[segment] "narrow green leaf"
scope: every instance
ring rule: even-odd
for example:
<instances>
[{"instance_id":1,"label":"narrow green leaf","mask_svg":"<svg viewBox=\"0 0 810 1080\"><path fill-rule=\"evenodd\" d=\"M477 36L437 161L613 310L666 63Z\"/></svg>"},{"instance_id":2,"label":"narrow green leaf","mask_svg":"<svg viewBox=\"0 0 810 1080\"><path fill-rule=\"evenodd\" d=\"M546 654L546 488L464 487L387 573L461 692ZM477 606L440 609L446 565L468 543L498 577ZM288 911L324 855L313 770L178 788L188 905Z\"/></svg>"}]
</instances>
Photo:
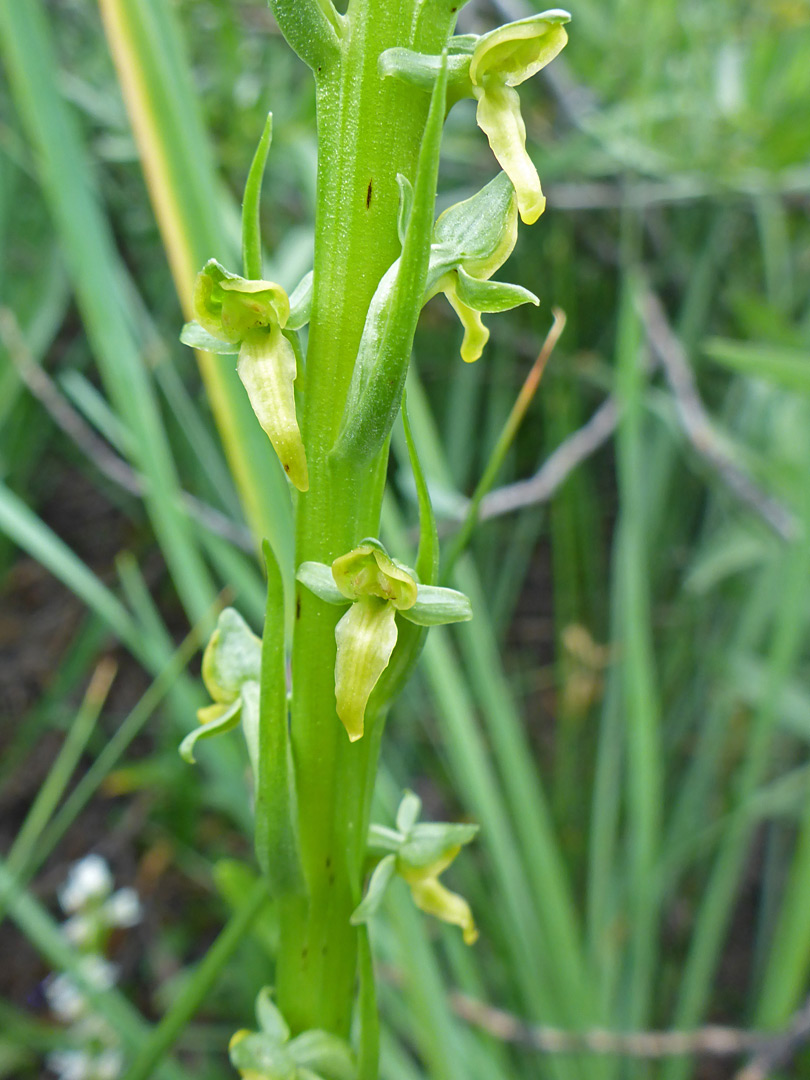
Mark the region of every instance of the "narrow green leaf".
<instances>
[{"instance_id":1,"label":"narrow green leaf","mask_svg":"<svg viewBox=\"0 0 810 1080\"><path fill-rule=\"evenodd\" d=\"M121 602L15 493L0 481L0 530L29 555L41 563L98 614L119 638L139 657L144 656L142 636L133 618Z\"/></svg>"},{"instance_id":2,"label":"narrow green leaf","mask_svg":"<svg viewBox=\"0 0 810 1080\"><path fill-rule=\"evenodd\" d=\"M255 841L257 858L275 896L303 893L305 887L299 857L296 824L297 816L294 772L289 734L287 708L284 603L283 579L271 547L265 540L263 551L267 573L267 607L262 641L260 717L258 765L256 780L256 826Z\"/></svg>"},{"instance_id":3,"label":"narrow green leaf","mask_svg":"<svg viewBox=\"0 0 810 1080\"><path fill-rule=\"evenodd\" d=\"M436 521L428 487L420 461L411 429L407 408L407 395L403 392L402 407L402 419L409 460L416 488L419 513L419 541L415 569L420 582L425 585L435 585L438 579L440 549Z\"/></svg>"},{"instance_id":4,"label":"narrow green leaf","mask_svg":"<svg viewBox=\"0 0 810 1080\"><path fill-rule=\"evenodd\" d=\"M359 992L358 996L359 1040L357 1072L357 1080L379 1080L380 1024L373 958L368 928L363 924L359 929L358 940Z\"/></svg>"},{"instance_id":5,"label":"narrow green leaf","mask_svg":"<svg viewBox=\"0 0 810 1080\"><path fill-rule=\"evenodd\" d=\"M714 360L738 373L766 380L784 388L803 394L810 394L810 352L766 343L742 342L716 338L711 338L703 344L703 351Z\"/></svg>"},{"instance_id":6,"label":"narrow green leaf","mask_svg":"<svg viewBox=\"0 0 810 1080\"><path fill-rule=\"evenodd\" d=\"M441 142L445 111L447 73L445 52L440 76L435 84L419 155L413 201L401 257L384 276L370 306L347 399L343 422L334 451L336 457L350 456L363 463L378 452L390 432L400 406L415 331L424 298L427 279Z\"/></svg>"},{"instance_id":7,"label":"narrow green leaf","mask_svg":"<svg viewBox=\"0 0 810 1080\"><path fill-rule=\"evenodd\" d=\"M260 207L262 183L267 159L272 139L273 112L269 112L248 175L244 192L242 208L242 251L244 276L249 279L259 279L263 278L262 267L262 252Z\"/></svg>"}]
</instances>

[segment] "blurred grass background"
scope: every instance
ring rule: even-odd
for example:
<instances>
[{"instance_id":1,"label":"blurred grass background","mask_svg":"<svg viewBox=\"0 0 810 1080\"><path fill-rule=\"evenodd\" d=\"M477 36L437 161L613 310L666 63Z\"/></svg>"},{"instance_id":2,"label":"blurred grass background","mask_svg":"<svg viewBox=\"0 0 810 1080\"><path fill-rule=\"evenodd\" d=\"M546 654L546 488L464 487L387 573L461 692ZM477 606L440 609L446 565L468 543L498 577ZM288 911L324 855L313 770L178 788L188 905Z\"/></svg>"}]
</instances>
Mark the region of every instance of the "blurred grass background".
<instances>
[{"instance_id":1,"label":"blurred grass background","mask_svg":"<svg viewBox=\"0 0 810 1080\"><path fill-rule=\"evenodd\" d=\"M805 0L576 0L566 53L521 92L529 139L550 203L538 226L523 231L507 275L538 292L542 307L491 318L492 341L477 365L460 363L458 326L440 299L427 305L417 340L409 400L413 429L448 538L454 532L558 306L568 324L454 581L472 596L477 619L451 633L437 630L388 730L378 813L386 815L404 785L420 791L428 816L479 820L482 840L449 875L473 904L483 937L473 951L395 892L373 931L380 968L384 1080L711 1078L733 1076L741 1061L683 1057L651 1065L626 1056L546 1055L470 1020L469 1000L506 1010L522 1021L578 1030L692 1029L708 1021L781 1030L804 1001L810 985L810 696L807 643L810 590L810 4ZM285 487L225 358L197 357L177 341L192 274L211 254L235 264L240 189L268 108L275 120L263 209L267 275L291 289L310 267L315 162L314 101L308 74L282 41L262 0L0 0L0 584L0 804L2 808L0 1077L39 1077L42 1053L60 1042L38 989L46 972L76 965L55 929L55 891L72 859L97 850L145 897L146 921L115 946L123 981L106 1005L123 1042L173 1076L231 1076L223 1051L230 1032L250 1021L256 989L272 979L273 909L245 915L239 904L252 877L245 759L235 738L202 748L194 771L175 752L201 701L195 650L223 588L258 630L265 600L251 529L290 553L290 510ZM450 113L442 165L442 204L468 196L494 175L494 164L468 101ZM396 434L384 526L389 547L406 557L417 512L403 438ZM459 28L478 31L540 9L531 3L470 1ZM252 929L240 945L236 934L203 962L224 921L242 918ZM810 1076L802 1054L771 1077ZM116 676L90 680L106 656L116 661Z\"/></svg>"}]
</instances>

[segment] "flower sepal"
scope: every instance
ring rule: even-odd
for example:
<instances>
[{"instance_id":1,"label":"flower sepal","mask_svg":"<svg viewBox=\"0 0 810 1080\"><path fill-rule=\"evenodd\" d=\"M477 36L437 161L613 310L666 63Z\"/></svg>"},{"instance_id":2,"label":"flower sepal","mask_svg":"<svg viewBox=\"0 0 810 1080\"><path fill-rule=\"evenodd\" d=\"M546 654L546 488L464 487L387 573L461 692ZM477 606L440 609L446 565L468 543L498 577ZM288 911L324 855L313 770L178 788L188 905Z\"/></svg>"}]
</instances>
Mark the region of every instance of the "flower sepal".
<instances>
[{"instance_id":1,"label":"flower sepal","mask_svg":"<svg viewBox=\"0 0 810 1080\"><path fill-rule=\"evenodd\" d=\"M259 710L259 691L261 664L261 641L249 628L239 613L230 607L220 613L217 625L204 651L202 665L202 677L213 703L198 710L197 716L200 726L185 737L179 747L180 754L188 763L194 763L194 749L197 741L230 731L242 721L251 761L256 767Z\"/></svg>"}]
</instances>

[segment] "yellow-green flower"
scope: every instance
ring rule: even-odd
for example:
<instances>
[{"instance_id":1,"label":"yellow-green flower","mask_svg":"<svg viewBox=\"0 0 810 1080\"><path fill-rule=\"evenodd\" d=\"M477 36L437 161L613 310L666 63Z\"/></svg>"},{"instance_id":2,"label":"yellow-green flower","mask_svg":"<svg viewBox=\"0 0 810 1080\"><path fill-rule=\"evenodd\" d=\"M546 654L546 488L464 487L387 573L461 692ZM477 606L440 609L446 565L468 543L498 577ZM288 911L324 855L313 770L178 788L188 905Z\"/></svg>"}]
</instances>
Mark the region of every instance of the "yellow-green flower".
<instances>
[{"instance_id":1,"label":"yellow-green flower","mask_svg":"<svg viewBox=\"0 0 810 1080\"><path fill-rule=\"evenodd\" d=\"M227 732L242 723L252 764L256 769L258 732L261 657L261 641L250 629L235 609L227 608L220 613L216 628L203 653L202 672L203 681L214 702L197 710L197 716L200 726L185 737L180 746L180 755L190 763L194 763L194 747L199 740Z\"/></svg>"},{"instance_id":2,"label":"yellow-green flower","mask_svg":"<svg viewBox=\"0 0 810 1080\"><path fill-rule=\"evenodd\" d=\"M396 614L418 625L426 626L465 620L473 616L468 598L455 590L418 584L414 571L390 558L380 542L371 537L347 554L336 559L331 565L307 561L299 567L297 579L322 600L337 605L351 604L348 610L338 623L335 632L337 650L335 670L336 711L352 742L363 736L366 707L371 693L389 662L397 641Z\"/></svg>"},{"instance_id":3,"label":"yellow-green flower","mask_svg":"<svg viewBox=\"0 0 810 1080\"><path fill-rule=\"evenodd\" d=\"M244 1080L357 1080L357 1063L353 1053L345 1041L325 1031L313 1028L292 1038L289 1026L273 1001L270 989L266 987L260 991L256 1001L256 1013L259 1025L259 1031L238 1030L230 1040L229 1051L231 1062Z\"/></svg>"},{"instance_id":4,"label":"yellow-green flower","mask_svg":"<svg viewBox=\"0 0 810 1080\"><path fill-rule=\"evenodd\" d=\"M371 876L365 896L351 917L354 924L366 923L378 909L385 891L396 874L409 885L413 902L421 910L461 929L465 943L472 946L479 936L469 904L463 897L447 889L438 879L454 860L463 846L475 837L479 827L471 824L437 823L417 823L422 806L419 799L413 792L406 792L398 809L395 829L372 824L369 833L369 853L383 856Z\"/></svg>"},{"instance_id":5,"label":"yellow-green flower","mask_svg":"<svg viewBox=\"0 0 810 1080\"><path fill-rule=\"evenodd\" d=\"M489 280L511 255L517 239L518 208L515 190L509 177L502 171L493 181L471 198L450 207L440 215L434 226L426 290L426 299L442 292L462 322L464 334L460 352L463 360L468 363L479 359L489 338L489 332L480 314L505 311L524 303L539 304L538 298L526 288L509 283Z\"/></svg>"},{"instance_id":6,"label":"yellow-green flower","mask_svg":"<svg viewBox=\"0 0 810 1080\"><path fill-rule=\"evenodd\" d=\"M564 25L571 17L563 10L550 10L538 15L507 24L479 38L473 52L468 74L477 103L477 123L486 134L495 157L510 178L516 190L520 215L525 224L533 224L545 209L545 200L537 171L526 150L526 133L518 94L515 88L546 65L560 52L567 42L567 35Z\"/></svg>"},{"instance_id":7,"label":"yellow-green flower","mask_svg":"<svg viewBox=\"0 0 810 1080\"><path fill-rule=\"evenodd\" d=\"M230 353L238 352L237 370L259 422L269 438L287 475L296 488L305 492L309 485L306 455L296 416L294 386L297 374L297 362L293 336L284 333L290 314L290 300L282 287L269 281L247 279L230 273L215 260L210 260L197 277L194 293L194 310L197 322L185 326L181 339L187 344L210 351Z\"/></svg>"}]
</instances>

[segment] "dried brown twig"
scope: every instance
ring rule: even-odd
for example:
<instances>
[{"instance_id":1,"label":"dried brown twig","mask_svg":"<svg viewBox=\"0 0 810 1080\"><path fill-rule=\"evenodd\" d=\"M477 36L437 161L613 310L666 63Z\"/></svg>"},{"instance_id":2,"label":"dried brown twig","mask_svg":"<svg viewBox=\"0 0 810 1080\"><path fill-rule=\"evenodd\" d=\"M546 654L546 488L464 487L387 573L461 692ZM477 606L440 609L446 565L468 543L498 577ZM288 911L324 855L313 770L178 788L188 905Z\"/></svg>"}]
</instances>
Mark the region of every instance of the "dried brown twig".
<instances>
[{"instance_id":1,"label":"dried brown twig","mask_svg":"<svg viewBox=\"0 0 810 1080\"><path fill-rule=\"evenodd\" d=\"M731 449L717 432L700 396L685 349L670 325L660 299L646 287L639 298L639 312L651 347L661 366L673 396L681 425L692 446L714 470L733 494L757 513L778 535L787 540L795 538L797 530L796 523L790 511L771 495L761 489L734 460Z\"/></svg>"},{"instance_id":2,"label":"dried brown twig","mask_svg":"<svg viewBox=\"0 0 810 1080\"><path fill-rule=\"evenodd\" d=\"M584 1053L651 1059L684 1056L740 1057L749 1054L753 1057L736 1075L735 1080L766 1080L774 1068L784 1064L810 1039L810 998L796 1013L784 1031L775 1034L719 1025L708 1025L693 1031L616 1032L597 1028L578 1032L542 1025L529 1024L510 1013L479 1001L459 992L451 992L449 998L452 1009L460 1018L499 1040L547 1054Z\"/></svg>"}]
</instances>

